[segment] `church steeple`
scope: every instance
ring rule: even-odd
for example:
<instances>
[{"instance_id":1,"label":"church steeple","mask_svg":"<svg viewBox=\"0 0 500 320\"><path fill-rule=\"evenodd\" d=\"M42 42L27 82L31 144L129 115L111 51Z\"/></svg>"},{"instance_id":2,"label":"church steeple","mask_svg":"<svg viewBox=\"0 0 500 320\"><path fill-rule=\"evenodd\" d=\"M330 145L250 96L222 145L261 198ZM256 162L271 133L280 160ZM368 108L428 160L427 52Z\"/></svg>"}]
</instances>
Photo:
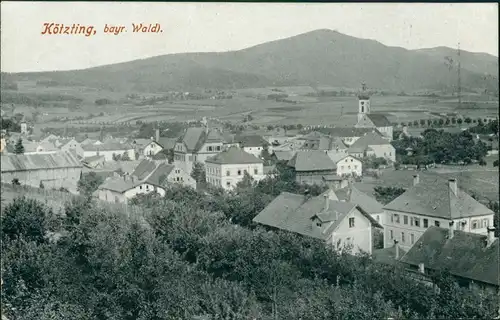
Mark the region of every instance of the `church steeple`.
<instances>
[{"instance_id":1,"label":"church steeple","mask_svg":"<svg viewBox=\"0 0 500 320\"><path fill-rule=\"evenodd\" d=\"M362 119L365 114L370 114L370 98L369 94L366 89L367 89L366 83L362 83L362 90L359 92L358 97L358 122Z\"/></svg>"}]
</instances>

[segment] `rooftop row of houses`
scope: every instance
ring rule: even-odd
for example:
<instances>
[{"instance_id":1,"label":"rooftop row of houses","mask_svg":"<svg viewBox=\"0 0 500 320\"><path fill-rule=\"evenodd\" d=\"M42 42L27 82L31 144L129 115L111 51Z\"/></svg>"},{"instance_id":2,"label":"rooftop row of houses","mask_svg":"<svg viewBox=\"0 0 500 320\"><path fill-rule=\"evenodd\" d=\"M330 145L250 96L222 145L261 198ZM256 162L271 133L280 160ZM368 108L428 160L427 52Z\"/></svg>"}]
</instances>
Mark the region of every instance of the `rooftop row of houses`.
<instances>
[{"instance_id":1,"label":"rooftop row of houses","mask_svg":"<svg viewBox=\"0 0 500 320\"><path fill-rule=\"evenodd\" d=\"M330 189L318 197L311 197L287 193L283 193L276 198L253 219L253 221L271 228L276 228L323 240L338 250L342 250L347 245L351 248L353 253L360 252L372 253L375 259L387 263L403 262L410 269L421 270L448 270L460 280L496 290L499 289L498 239L494 237L493 219L494 213L462 190L455 179L448 180L429 175L422 177L414 175L414 184L401 195L385 206L381 204L372 196L359 190L355 184L330 185ZM384 236L384 249L372 252L372 226L381 229Z\"/></svg>"}]
</instances>

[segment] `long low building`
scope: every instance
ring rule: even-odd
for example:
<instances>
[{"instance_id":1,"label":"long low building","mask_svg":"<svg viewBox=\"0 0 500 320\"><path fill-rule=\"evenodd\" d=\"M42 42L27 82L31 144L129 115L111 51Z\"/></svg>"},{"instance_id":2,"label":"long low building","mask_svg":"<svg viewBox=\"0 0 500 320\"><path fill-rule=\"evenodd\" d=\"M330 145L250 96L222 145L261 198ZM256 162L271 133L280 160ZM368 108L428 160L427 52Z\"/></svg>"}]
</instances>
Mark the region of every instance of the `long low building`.
<instances>
[{"instance_id":1,"label":"long low building","mask_svg":"<svg viewBox=\"0 0 500 320\"><path fill-rule=\"evenodd\" d=\"M46 189L55 189L64 188L73 193L77 193L77 186L82 170L82 165L75 152L57 152L59 153L41 154L27 154L23 155L11 154L1 156L1 181L5 183L12 183L13 179L17 179L21 185L26 185L36 187L40 187L41 183Z\"/></svg>"}]
</instances>

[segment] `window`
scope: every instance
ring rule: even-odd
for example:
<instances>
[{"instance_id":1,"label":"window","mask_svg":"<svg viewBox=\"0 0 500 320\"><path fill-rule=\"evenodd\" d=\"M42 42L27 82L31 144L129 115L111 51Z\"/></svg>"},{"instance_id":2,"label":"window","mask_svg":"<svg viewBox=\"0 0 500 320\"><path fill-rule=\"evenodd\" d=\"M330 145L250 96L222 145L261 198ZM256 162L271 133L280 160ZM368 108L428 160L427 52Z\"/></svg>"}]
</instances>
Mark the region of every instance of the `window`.
<instances>
[{"instance_id":1,"label":"window","mask_svg":"<svg viewBox=\"0 0 500 320\"><path fill-rule=\"evenodd\" d=\"M348 168L349 169L352 167L349 165Z\"/></svg>"},{"instance_id":2,"label":"window","mask_svg":"<svg viewBox=\"0 0 500 320\"><path fill-rule=\"evenodd\" d=\"M208 146L207 150L208 148L208 151L213 151L213 147L212 146Z\"/></svg>"},{"instance_id":3,"label":"window","mask_svg":"<svg viewBox=\"0 0 500 320\"><path fill-rule=\"evenodd\" d=\"M406 215L403 216L403 221L406 226L408 223L408 216Z\"/></svg>"},{"instance_id":4,"label":"window","mask_svg":"<svg viewBox=\"0 0 500 320\"><path fill-rule=\"evenodd\" d=\"M437 228L438 227L440 226L440 222L436 220L435 219L434 224Z\"/></svg>"},{"instance_id":5,"label":"window","mask_svg":"<svg viewBox=\"0 0 500 320\"><path fill-rule=\"evenodd\" d=\"M142 184L140 187L141 191L142 189Z\"/></svg>"},{"instance_id":6,"label":"window","mask_svg":"<svg viewBox=\"0 0 500 320\"><path fill-rule=\"evenodd\" d=\"M403 244L405 241L405 236L404 232L401 232L401 240Z\"/></svg>"},{"instance_id":7,"label":"window","mask_svg":"<svg viewBox=\"0 0 500 320\"><path fill-rule=\"evenodd\" d=\"M420 219L418 218L414 218L414 225L417 227L421 226L420 225Z\"/></svg>"},{"instance_id":8,"label":"window","mask_svg":"<svg viewBox=\"0 0 500 320\"><path fill-rule=\"evenodd\" d=\"M390 238L392 241L393 237L393 230L390 230Z\"/></svg>"},{"instance_id":9,"label":"window","mask_svg":"<svg viewBox=\"0 0 500 320\"><path fill-rule=\"evenodd\" d=\"M228 169L226 172L226 176L230 176L230 172Z\"/></svg>"},{"instance_id":10,"label":"window","mask_svg":"<svg viewBox=\"0 0 500 320\"><path fill-rule=\"evenodd\" d=\"M473 220L472 223L472 229L477 229L478 228L478 224L477 220Z\"/></svg>"},{"instance_id":11,"label":"window","mask_svg":"<svg viewBox=\"0 0 500 320\"><path fill-rule=\"evenodd\" d=\"M412 244L414 244L414 234L410 234L411 245Z\"/></svg>"},{"instance_id":12,"label":"window","mask_svg":"<svg viewBox=\"0 0 500 320\"><path fill-rule=\"evenodd\" d=\"M257 175L258 173L258 169L254 169L254 174Z\"/></svg>"},{"instance_id":13,"label":"window","mask_svg":"<svg viewBox=\"0 0 500 320\"><path fill-rule=\"evenodd\" d=\"M428 219L423 219L423 227L426 228L428 227Z\"/></svg>"},{"instance_id":14,"label":"window","mask_svg":"<svg viewBox=\"0 0 500 320\"><path fill-rule=\"evenodd\" d=\"M221 150L221 146L216 146L216 150L219 151Z\"/></svg>"},{"instance_id":15,"label":"window","mask_svg":"<svg viewBox=\"0 0 500 320\"><path fill-rule=\"evenodd\" d=\"M352 218L349 218L349 227L352 228L355 226L355 222L354 217L350 217Z\"/></svg>"},{"instance_id":16,"label":"window","mask_svg":"<svg viewBox=\"0 0 500 320\"><path fill-rule=\"evenodd\" d=\"M394 219L396 223L400 223L400 215L398 214L394 214Z\"/></svg>"},{"instance_id":17,"label":"window","mask_svg":"<svg viewBox=\"0 0 500 320\"><path fill-rule=\"evenodd\" d=\"M394 215L391 215L391 222L394 222Z\"/></svg>"},{"instance_id":18,"label":"window","mask_svg":"<svg viewBox=\"0 0 500 320\"><path fill-rule=\"evenodd\" d=\"M344 168L344 166L341 166L342 171Z\"/></svg>"},{"instance_id":19,"label":"window","mask_svg":"<svg viewBox=\"0 0 500 320\"><path fill-rule=\"evenodd\" d=\"M229 187L230 186L230 182L228 182L230 181L226 182L226 186Z\"/></svg>"},{"instance_id":20,"label":"window","mask_svg":"<svg viewBox=\"0 0 500 320\"><path fill-rule=\"evenodd\" d=\"M238 170L237 173L239 175L241 175L241 170Z\"/></svg>"},{"instance_id":21,"label":"window","mask_svg":"<svg viewBox=\"0 0 500 320\"><path fill-rule=\"evenodd\" d=\"M482 227L485 228L489 227L488 226L488 219L484 218L486 219L483 219Z\"/></svg>"},{"instance_id":22,"label":"window","mask_svg":"<svg viewBox=\"0 0 500 320\"><path fill-rule=\"evenodd\" d=\"M348 159L346 159L345 162L348 162Z\"/></svg>"}]
</instances>

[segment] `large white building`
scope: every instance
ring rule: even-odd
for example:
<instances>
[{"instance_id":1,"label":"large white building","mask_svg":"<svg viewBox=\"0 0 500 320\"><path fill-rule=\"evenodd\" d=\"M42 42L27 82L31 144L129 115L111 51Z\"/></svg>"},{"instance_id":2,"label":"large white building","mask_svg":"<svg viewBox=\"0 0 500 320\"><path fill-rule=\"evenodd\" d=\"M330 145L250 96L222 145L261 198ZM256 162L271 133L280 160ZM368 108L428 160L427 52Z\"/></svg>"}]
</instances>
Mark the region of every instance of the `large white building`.
<instances>
[{"instance_id":1,"label":"large white building","mask_svg":"<svg viewBox=\"0 0 500 320\"><path fill-rule=\"evenodd\" d=\"M209 184L220 187L226 190L231 190L236 186L238 182L242 181L246 173L255 180L258 181L265 178L263 165L263 161L253 155L248 153L237 147L232 147L227 150L216 155L210 158L205 161L206 179Z\"/></svg>"},{"instance_id":2,"label":"large white building","mask_svg":"<svg viewBox=\"0 0 500 320\"><path fill-rule=\"evenodd\" d=\"M487 226L493 226L494 213L489 209L474 199L460 188L456 179L447 180L434 176L422 175L422 180L419 175L414 175L413 185L401 195L384 207L386 213L383 221L384 229L384 247L391 247L396 239L401 247L406 251L411 248L414 244L430 226L448 228L451 222L456 230L487 235Z\"/></svg>"},{"instance_id":3,"label":"large white building","mask_svg":"<svg viewBox=\"0 0 500 320\"><path fill-rule=\"evenodd\" d=\"M179 139L175 145L174 152L174 163L177 167L182 169L189 174L191 174L194 163L198 162L204 164L207 159L221 152L225 149L225 138L216 130L205 127L192 127L187 129L185 133Z\"/></svg>"}]
</instances>

